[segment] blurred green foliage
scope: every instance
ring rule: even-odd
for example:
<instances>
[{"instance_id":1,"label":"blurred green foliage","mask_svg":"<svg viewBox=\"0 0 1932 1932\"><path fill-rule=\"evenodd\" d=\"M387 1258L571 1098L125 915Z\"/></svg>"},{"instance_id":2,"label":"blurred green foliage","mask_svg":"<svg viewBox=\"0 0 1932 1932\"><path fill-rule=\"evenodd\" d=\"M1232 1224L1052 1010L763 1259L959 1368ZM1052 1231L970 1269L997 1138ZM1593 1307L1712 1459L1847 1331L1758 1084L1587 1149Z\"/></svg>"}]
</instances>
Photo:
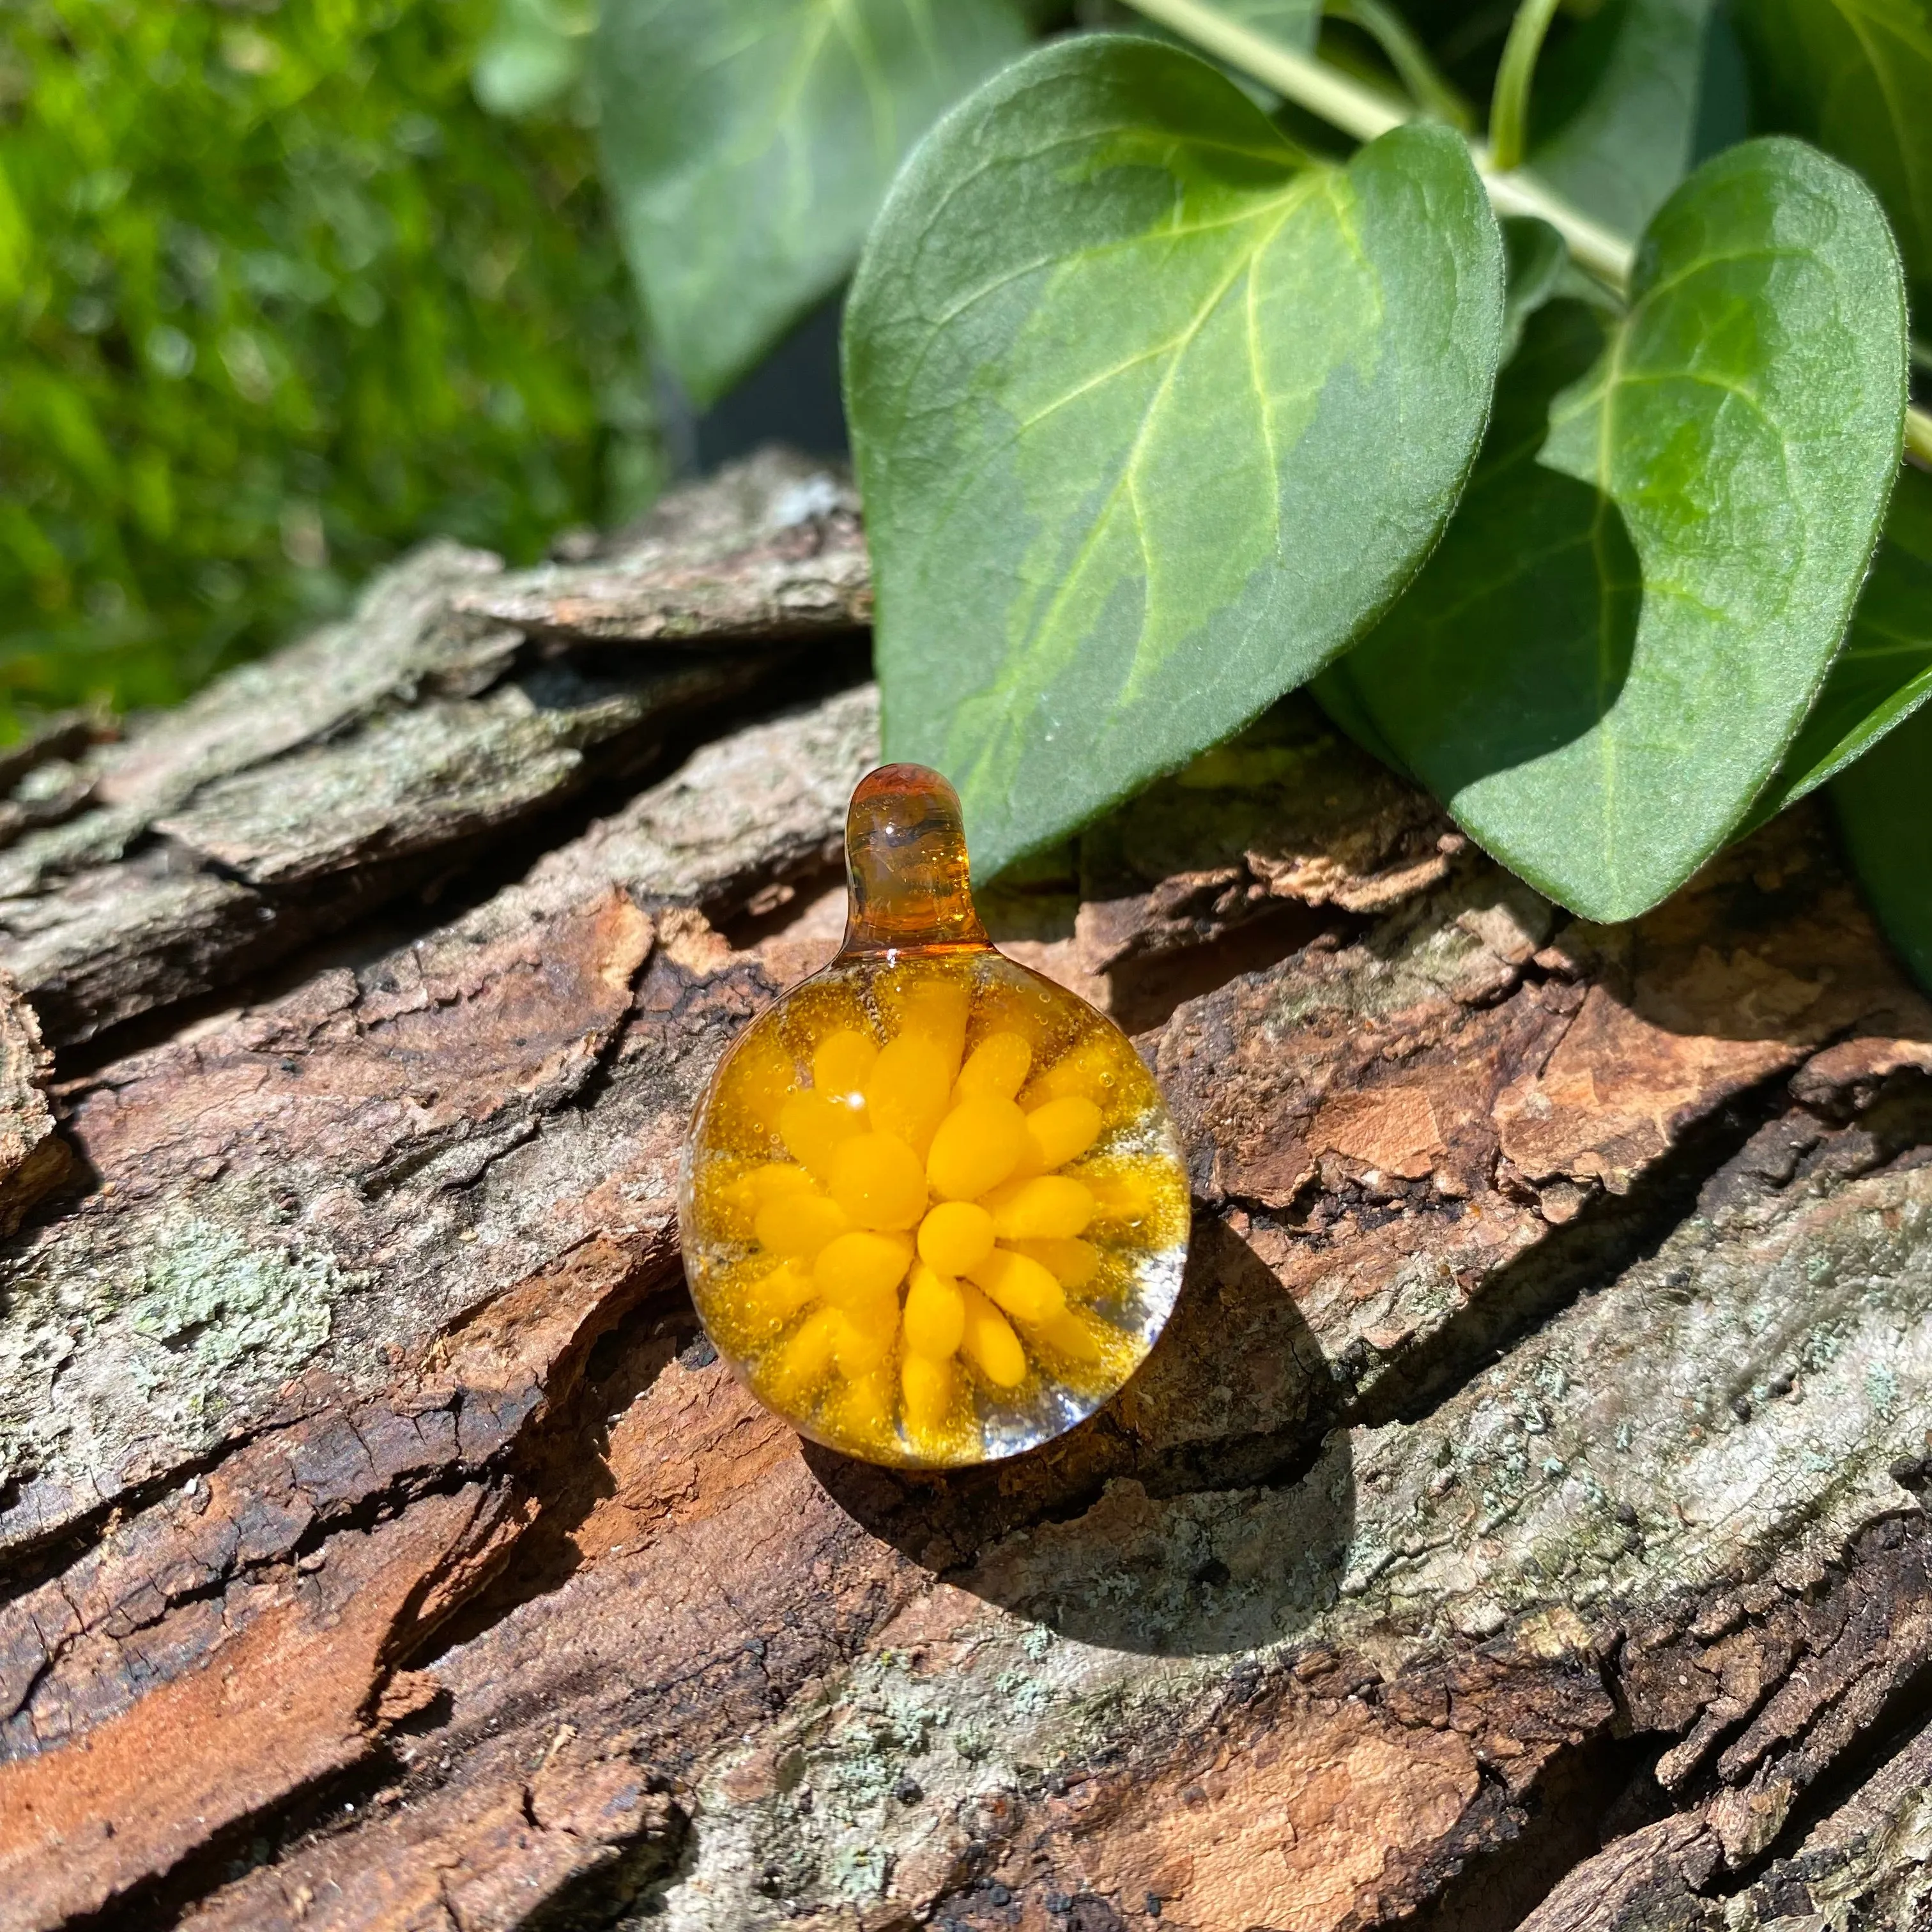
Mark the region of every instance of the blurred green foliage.
<instances>
[{"instance_id":1,"label":"blurred green foliage","mask_svg":"<svg viewBox=\"0 0 1932 1932\"><path fill-rule=\"evenodd\" d=\"M424 535L441 531L528 560L560 524L622 517L655 489L658 458L633 304L598 188L591 136L563 114L513 124L490 117L471 93L471 68L490 24L490 0L290 0L178 6L167 0L15 0L0 13L0 737L21 708L101 698L124 706L175 699L219 668L338 606L368 568Z\"/></svg>"},{"instance_id":2,"label":"blurred green foliage","mask_svg":"<svg viewBox=\"0 0 1932 1932\"><path fill-rule=\"evenodd\" d=\"M584 78L590 38L598 22L598 0L496 0L494 24L478 50L473 82L477 97L491 112L514 117L528 115L553 106L581 85Z\"/></svg>"}]
</instances>

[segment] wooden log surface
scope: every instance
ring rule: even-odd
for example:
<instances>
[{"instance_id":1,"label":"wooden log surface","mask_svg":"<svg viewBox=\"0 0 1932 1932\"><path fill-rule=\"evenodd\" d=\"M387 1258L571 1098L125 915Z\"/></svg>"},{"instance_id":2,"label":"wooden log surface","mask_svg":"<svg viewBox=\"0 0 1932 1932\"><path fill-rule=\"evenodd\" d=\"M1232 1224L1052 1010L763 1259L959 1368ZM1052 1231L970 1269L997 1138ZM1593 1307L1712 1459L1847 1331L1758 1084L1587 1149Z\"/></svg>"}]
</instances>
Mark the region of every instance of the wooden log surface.
<instances>
[{"instance_id":1,"label":"wooden log surface","mask_svg":"<svg viewBox=\"0 0 1932 1932\"><path fill-rule=\"evenodd\" d=\"M5 776L37 808L0 820L0 1928L966 1928L1651 1931L1924 1924L1932 1889L1932 1012L1881 943L1814 808L1787 814L1632 926L1577 922L1487 862L1435 809L1294 700L988 896L1002 943L1115 1013L1160 1075L1188 1142L1196 1216L1188 1281L1169 1335L1124 1394L1080 1430L1016 1463L938 1478L884 1472L805 1445L742 1392L699 1335L679 1272L674 1196L688 1109L736 1028L836 946L844 798L877 752L862 548L848 487L775 453L669 501L645 528L532 574L434 546L380 580L352 616L107 745L70 729Z\"/></svg>"}]
</instances>

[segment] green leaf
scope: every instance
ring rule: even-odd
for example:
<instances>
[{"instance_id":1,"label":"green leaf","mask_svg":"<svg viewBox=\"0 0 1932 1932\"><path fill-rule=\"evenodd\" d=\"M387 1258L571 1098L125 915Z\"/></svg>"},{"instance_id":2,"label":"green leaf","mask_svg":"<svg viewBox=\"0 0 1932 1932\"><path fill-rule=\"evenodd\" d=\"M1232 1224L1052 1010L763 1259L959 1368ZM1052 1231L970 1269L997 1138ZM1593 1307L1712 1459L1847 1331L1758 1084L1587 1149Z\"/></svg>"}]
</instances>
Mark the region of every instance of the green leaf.
<instances>
[{"instance_id":1,"label":"green leaf","mask_svg":"<svg viewBox=\"0 0 1932 1932\"><path fill-rule=\"evenodd\" d=\"M707 404L727 390L848 275L882 195L910 147L950 104L1028 43L1028 20L1016 0L606 0L597 50L604 170L626 249L658 342L694 400Z\"/></svg>"},{"instance_id":2,"label":"green leaf","mask_svg":"<svg viewBox=\"0 0 1932 1932\"><path fill-rule=\"evenodd\" d=\"M1460 514L1413 590L1348 662L1347 671L1379 730L1479 842L1543 891L1593 920L1634 917L1676 889L1725 840L1773 772L1820 687L1847 624L1895 472L1902 437L1906 344L1900 271L1880 208L1849 170L1793 141L1772 139L1737 146L1702 167L1660 210L1641 246L1629 315L1620 322L1566 300L1540 311L1499 388L1496 418Z\"/></svg>"},{"instance_id":3,"label":"green leaf","mask_svg":"<svg viewBox=\"0 0 1932 1932\"><path fill-rule=\"evenodd\" d=\"M1707 34L1712 30L1712 0L1607 0L1562 43L1550 48L1539 64L1533 100L1534 134L1527 162L1535 173L1598 219L1628 234L1640 230L1691 166Z\"/></svg>"},{"instance_id":4,"label":"green leaf","mask_svg":"<svg viewBox=\"0 0 1932 1932\"><path fill-rule=\"evenodd\" d=\"M1516 354L1528 319L1555 297L1568 276L1574 274L1564 244L1557 230L1538 218L1514 216L1502 218L1500 225L1504 247L1506 283L1503 358L1507 362ZM1309 690L1334 723L1361 748L1402 776L1412 777L1398 754L1376 727L1349 674L1350 659L1343 657L1310 680Z\"/></svg>"},{"instance_id":5,"label":"green leaf","mask_svg":"<svg viewBox=\"0 0 1932 1932\"><path fill-rule=\"evenodd\" d=\"M1751 74L1754 120L1760 127L1800 134L1860 170L1876 190L1893 224L1912 280L1915 308L1932 308L1932 20L1924 0L1734 0L1733 14Z\"/></svg>"},{"instance_id":6,"label":"green leaf","mask_svg":"<svg viewBox=\"0 0 1932 1932\"><path fill-rule=\"evenodd\" d=\"M1922 986L1932 992L1932 710L1922 709L1832 782L1831 794L1847 852L1881 924Z\"/></svg>"},{"instance_id":7,"label":"green leaf","mask_svg":"<svg viewBox=\"0 0 1932 1932\"><path fill-rule=\"evenodd\" d=\"M1865 583L1845 644L1819 700L1787 754L1774 782L1753 814L1753 823L1762 823L1859 758L1932 697L1932 476L1908 466L1900 470L1871 573Z\"/></svg>"},{"instance_id":8,"label":"green leaf","mask_svg":"<svg viewBox=\"0 0 1932 1932\"><path fill-rule=\"evenodd\" d=\"M1414 778L1392 746L1383 737L1364 703L1345 658L1329 666L1310 680L1307 688L1330 721L1361 748L1404 778Z\"/></svg>"},{"instance_id":9,"label":"green leaf","mask_svg":"<svg viewBox=\"0 0 1932 1932\"><path fill-rule=\"evenodd\" d=\"M1515 357L1528 320L1558 293L1565 281L1575 275L1561 235L1547 224L1533 217L1504 217L1500 224L1504 248L1506 275L1505 315L1502 357L1506 361ZM1377 728L1350 675L1350 659L1344 657L1310 680L1309 690L1335 724L1361 748L1402 775L1412 778L1394 748Z\"/></svg>"},{"instance_id":10,"label":"green leaf","mask_svg":"<svg viewBox=\"0 0 1932 1932\"><path fill-rule=\"evenodd\" d=\"M1501 224L1505 250L1506 269L1505 323L1503 354L1505 361L1514 356L1528 318L1558 293L1570 260L1562 236L1549 224L1534 217L1506 217Z\"/></svg>"},{"instance_id":11,"label":"green leaf","mask_svg":"<svg viewBox=\"0 0 1932 1932\"><path fill-rule=\"evenodd\" d=\"M1311 162L1207 62L1145 39L1096 35L1047 47L988 83L939 126L895 186L862 263L847 310L845 388L878 590L877 643L888 754L944 769L964 798L978 871L988 874L1230 734L1340 651L1400 590L1437 537L1478 443L1503 324L1501 238L1463 144L1442 128L1399 128L1336 166Z\"/></svg>"}]
</instances>

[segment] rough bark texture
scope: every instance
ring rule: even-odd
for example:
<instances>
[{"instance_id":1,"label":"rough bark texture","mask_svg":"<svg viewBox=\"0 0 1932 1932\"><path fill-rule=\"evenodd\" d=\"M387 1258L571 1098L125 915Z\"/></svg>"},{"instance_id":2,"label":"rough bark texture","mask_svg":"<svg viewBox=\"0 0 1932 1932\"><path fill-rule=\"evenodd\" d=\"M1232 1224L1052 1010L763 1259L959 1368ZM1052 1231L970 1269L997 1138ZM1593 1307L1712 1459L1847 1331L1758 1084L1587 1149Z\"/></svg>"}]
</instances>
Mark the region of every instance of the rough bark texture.
<instances>
[{"instance_id":1,"label":"rough bark texture","mask_svg":"<svg viewBox=\"0 0 1932 1932\"><path fill-rule=\"evenodd\" d=\"M777 662L736 628L742 613L695 614L681 634L687 643L722 634L734 649L671 655L555 649L536 628L515 628L487 614L502 572L499 559L446 543L430 546L376 582L352 617L264 663L233 673L177 712L80 760L60 796L72 810L0 851L0 937L52 1040L67 1044L144 1012L218 988L392 899L488 860L499 842L596 784L633 781L702 714L770 682ZM772 542L774 518L794 499L796 529L836 524L840 487L775 455L738 466L658 520L670 532L688 529L700 556ZM668 568L666 538L639 543L642 581L656 583ZM16 782L12 802L23 808L37 794L32 772ZM832 610L817 630L853 629L854 615Z\"/></svg>"},{"instance_id":2,"label":"rough bark texture","mask_svg":"<svg viewBox=\"0 0 1932 1932\"><path fill-rule=\"evenodd\" d=\"M871 622L872 594L856 493L849 482L773 452L726 472L711 492L670 498L636 526L605 542L584 545L578 557L457 593L455 607L536 633L575 642L734 646L850 630Z\"/></svg>"},{"instance_id":3,"label":"rough bark texture","mask_svg":"<svg viewBox=\"0 0 1932 1932\"><path fill-rule=\"evenodd\" d=\"M447 547L407 562L342 624L106 747L51 746L86 782L68 815L5 852L7 959L31 1004L0 996L0 1202L18 1222L0 1264L0 1926L234 1928L971 1928L1727 1932L1924 1924L1932 1901L1932 1012L1883 949L1814 812L1789 814L1633 927L1582 926L1510 879L1298 703L988 895L1011 950L1112 1006L1158 1070L1188 1138L1197 1208L1190 1280L1168 1336L1122 1397L1077 1432L1010 1466L914 1480L806 1448L741 1391L699 1336L678 1273L674 1195L688 1108L744 1018L836 947L844 800L875 753L876 700L843 645L773 662L775 572L861 554L843 484L774 457L683 498L604 554L515 581ZM650 647L702 604L715 648ZM67 1055L48 1084L33 1013Z\"/></svg>"},{"instance_id":4,"label":"rough bark texture","mask_svg":"<svg viewBox=\"0 0 1932 1932\"><path fill-rule=\"evenodd\" d=\"M14 1233L29 1209L66 1179L71 1164L68 1144L58 1134L44 1089L52 1066L32 1009L10 976L0 970L0 1235Z\"/></svg>"}]
</instances>

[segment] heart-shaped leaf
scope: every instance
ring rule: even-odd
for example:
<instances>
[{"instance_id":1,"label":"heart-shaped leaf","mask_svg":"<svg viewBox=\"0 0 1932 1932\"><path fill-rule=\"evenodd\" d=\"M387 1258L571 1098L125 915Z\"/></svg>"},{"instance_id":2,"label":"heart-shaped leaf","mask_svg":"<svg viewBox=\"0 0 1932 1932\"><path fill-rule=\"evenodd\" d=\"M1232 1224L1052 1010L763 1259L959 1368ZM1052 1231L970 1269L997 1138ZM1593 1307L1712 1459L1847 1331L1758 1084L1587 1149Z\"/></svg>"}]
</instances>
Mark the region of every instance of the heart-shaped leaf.
<instances>
[{"instance_id":1,"label":"heart-shaped leaf","mask_svg":"<svg viewBox=\"0 0 1932 1932\"><path fill-rule=\"evenodd\" d=\"M1923 0L1734 0L1731 11L1751 70L1753 118L1761 127L1802 135L1858 170L1874 188L1893 224L1912 280L1916 308L1932 307L1932 14Z\"/></svg>"},{"instance_id":2,"label":"heart-shaped leaf","mask_svg":"<svg viewBox=\"0 0 1932 1932\"><path fill-rule=\"evenodd\" d=\"M1311 160L1208 63L1140 38L1097 35L1047 47L1000 75L948 116L914 156L884 208L848 303L845 389L876 571L878 658L888 755L939 766L961 790L982 874L1051 839L1234 730L1346 646L1414 572L1451 508L1481 433L1502 328L1502 254L1496 223L1462 142L1444 128L1400 128L1336 166Z\"/></svg>"},{"instance_id":3,"label":"heart-shaped leaf","mask_svg":"<svg viewBox=\"0 0 1932 1932\"><path fill-rule=\"evenodd\" d=\"M710 402L753 367L793 322L830 292L848 274L881 196L907 151L947 105L1028 44L1030 26L1014 0L625 0L604 7L597 51L604 166L623 240L658 342L695 400Z\"/></svg>"},{"instance_id":4,"label":"heart-shaped leaf","mask_svg":"<svg viewBox=\"0 0 1932 1932\"><path fill-rule=\"evenodd\" d=\"M1769 139L1738 146L1700 168L1660 209L1642 246L1629 314L1619 322L1562 302L1534 316L1498 390L1496 417L1461 512L1422 578L1346 667L1376 730L1482 844L1540 890L1594 920L1633 917L1666 896L1724 842L1772 774L1822 683L1847 624L1896 470L1902 437L1906 367L1903 290L1896 252L1874 196L1850 171L1795 141Z\"/></svg>"},{"instance_id":5,"label":"heart-shaped leaf","mask_svg":"<svg viewBox=\"0 0 1932 1932\"><path fill-rule=\"evenodd\" d=\"M1900 470L1872 570L1865 583L1844 646L1819 699L1784 759L1777 778L1754 812L1753 823L1766 820L1853 763L1932 697L1932 476L1907 466Z\"/></svg>"},{"instance_id":6,"label":"heart-shaped leaf","mask_svg":"<svg viewBox=\"0 0 1932 1932\"><path fill-rule=\"evenodd\" d=\"M1932 992L1932 708L1922 708L1833 781L1830 791L1848 854L1883 928L1922 986Z\"/></svg>"}]
</instances>

